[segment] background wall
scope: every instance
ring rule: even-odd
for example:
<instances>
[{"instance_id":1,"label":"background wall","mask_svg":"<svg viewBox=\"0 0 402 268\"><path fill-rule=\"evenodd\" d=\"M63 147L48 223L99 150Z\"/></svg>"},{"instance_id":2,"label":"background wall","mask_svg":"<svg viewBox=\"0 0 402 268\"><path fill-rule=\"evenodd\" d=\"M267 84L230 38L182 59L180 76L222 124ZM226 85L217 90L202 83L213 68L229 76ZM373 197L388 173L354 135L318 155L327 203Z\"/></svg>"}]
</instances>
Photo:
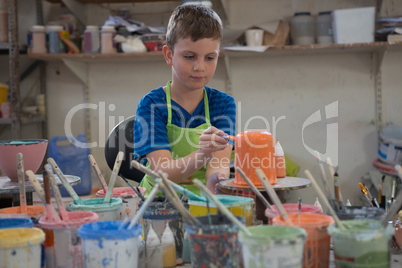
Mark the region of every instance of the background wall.
<instances>
[{"instance_id":1,"label":"background wall","mask_svg":"<svg viewBox=\"0 0 402 268\"><path fill-rule=\"evenodd\" d=\"M373 55L369 52L310 55L286 55L257 57L234 57L230 59L231 93L238 103L238 120L237 131L248 129L266 129L267 125L261 120L247 121L257 116L263 116L272 128L274 124L272 118L287 117L277 124L276 130L270 129L281 142L286 154L302 167L298 175L304 177L304 169L309 169L317 179L319 175L318 166L313 156L303 147L303 142L315 150L325 153L326 146L327 124L338 123L339 133L338 145L341 189L345 198L349 198L354 205L360 202L360 190L358 183L363 175L374 169L371 163L376 158L377 136L375 124L375 91L372 69L374 65ZM92 63L87 66L90 103L106 106L105 114L99 114L99 110L91 110L91 136L89 140L98 142L99 146L92 151L107 179L110 175L110 170L105 164L103 149L104 138L117 122L135 113L136 107L141 97L151 90L166 83L171 77L171 70L162 59L150 62L141 62ZM347 0L329 1L298 1L233 0L223 1L228 16L227 27L233 29L243 29L253 24L280 19L288 19L297 11L310 11L313 15L321 11L374 5L375 1L351 1ZM82 90L85 85L61 62L54 63L48 62L47 67L47 78L49 121L49 136L65 135L64 121L69 110L84 100ZM402 125L400 114L402 110L402 92L400 88L402 78L400 74L402 51L389 51L385 56L382 67L383 110L383 122ZM106 4L85 6L89 24L102 25L109 15L115 13L118 7L124 6L130 8L133 18L143 21L152 26L165 26L172 9L180 2L114 5ZM317 110L321 110L321 116L325 118L325 106L335 102L338 104L338 117L321 121L306 128L302 140L302 126L306 119ZM223 91L226 89L227 71L222 57L215 76L209 85ZM402 12L402 2L395 0L384 1L382 12L384 16L400 16ZM300 196L305 203L313 203L316 195L311 188L291 192L289 198L294 201ZM73 118L73 134L84 133L84 112L79 112ZM60 7L44 2L46 16ZM22 31L30 26L19 25ZM105 127L100 129L99 125L104 123ZM24 15L33 17L29 12Z\"/></svg>"}]
</instances>

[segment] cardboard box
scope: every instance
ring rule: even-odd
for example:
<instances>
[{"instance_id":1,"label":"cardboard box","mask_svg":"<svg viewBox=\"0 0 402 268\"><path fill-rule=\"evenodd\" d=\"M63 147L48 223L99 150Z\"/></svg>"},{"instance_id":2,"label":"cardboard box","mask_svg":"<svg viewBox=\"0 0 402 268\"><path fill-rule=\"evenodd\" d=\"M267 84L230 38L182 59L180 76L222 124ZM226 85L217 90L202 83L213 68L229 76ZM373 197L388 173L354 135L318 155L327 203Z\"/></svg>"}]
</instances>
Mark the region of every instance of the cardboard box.
<instances>
[{"instance_id":1,"label":"cardboard box","mask_svg":"<svg viewBox=\"0 0 402 268\"><path fill-rule=\"evenodd\" d=\"M332 12L333 20L333 31L334 43L340 44L349 43L361 43L374 42L375 24L375 7L363 7L365 8L345 9L339 10L335 10Z\"/></svg>"}]
</instances>

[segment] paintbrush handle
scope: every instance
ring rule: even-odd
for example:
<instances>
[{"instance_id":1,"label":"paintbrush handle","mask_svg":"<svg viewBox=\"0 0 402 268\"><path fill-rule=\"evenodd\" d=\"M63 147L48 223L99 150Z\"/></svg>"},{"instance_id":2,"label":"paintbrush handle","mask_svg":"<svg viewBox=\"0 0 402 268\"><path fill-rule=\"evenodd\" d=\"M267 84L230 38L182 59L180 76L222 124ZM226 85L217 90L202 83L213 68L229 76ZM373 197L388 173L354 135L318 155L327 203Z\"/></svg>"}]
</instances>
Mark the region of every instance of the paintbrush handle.
<instances>
[{"instance_id":1,"label":"paintbrush handle","mask_svg":"<svg viewBox=\"0 0 402 268\"><path fill-rule=\"evenodd\" d=\"M226 140L236 141L235 140L235 136L229 135L222 135L224 136L219 136L225 139ZM196 132L197 135L202 135L202 132Z\"/></svg>"},{"instance_id":2,"label":"paintbrush handle","mask_svg":"<svg viewBox=\"0 0 402 268\"><path fill-rule=\"evenodd\" d=\"M20 206L21 212L25 214L27 213L26 194L25 183L24 164L23 159L23 155L22 153L18 153L17 156L18 176L19 186Z\"/></svg>"},{"instance_id":3,"label":"paintbrush handle","mask_svg":"<svg viewBox=\"0 0 402 268\"><path fill-rule=\"evenodd\" d=\"M89 153L88 157L92 167L100 183L103 188L105 193L107 192L107 188L108 188L105 180L94 157L90 154Z\"/></svg>"},{"instance_id":4,"label":"paintbrush handle","mask_svg":"<svg viewBox=\"0 0 402 268\"><path fill-rule=\"evenodd\" d=\"M117 155L112 172L106 194L104 199L104 203L110 203L116 179L118 175L124 156L124 152L120 151Z\"/></svg>"},{"instance_id":5,"label":"paintbrush handle","mask_svg":"<svg viewBox=\"0 0 402 268\"><path fill-rule=\"evenodd\" d=\"M53 158L48 158L48 162L52 167L58 176L61 181L63 185L74 201L74 203L78 203L81 201L77 194L68 181L65 177L63 173L60 169L56 163Z\"/></svg>"},{"instance_id":6,"label":"paintbrush handle","mask_svg":"<svg viewBox=\"0 0 402 268\"><path fill-rule=\"evenodd\" d=\"M137 195L143 202L145 199L144 197L139 190L132 186L127 179L122 176L121 178L126 182L129 186Z\"/></svg>"},{"instance_id":7,"label":"paintbrush handle","mask_svg":"<svg viewBox=\"0 0 402 268\"><path fill-rule=\"evenodd\" d=\"M145 200L145 201L135 215L132 220L127 229L131 229L139 220L143 215L145 212L147 208L153 200L159 190L160 184L158 183L156 183L154 187L148 196Z\"/></svg>"},{"instance_id":8,"label":"paintbrush handle","mask_svg":"<svg viewBox=\"0 0 402 268\"><path fill-rule=\"evenodd\" d=\"M154 178L160 178L160 176L159 174L155 172L138 162L134 160L132 160L131 165L133 167Z\"/></svg>"},{"instance_id":9,"label":"paintbrush handle","mask_svg":"<svg viewBox=\"0 0 402 268\"><path fill-rule=\"evenodd\" d=\"M280 214L285 220L287 222L293 225L293 224L288 216L288 215L277 195L274 189L261 169L257 168L255 171L259 179L270 197L272 201L276 206Z\"/></svg>"},{"instance_id":10,"label":"paintbrush handle","mask_svg":"<svg viewBox=\"0 0 402 268\"><path fill-rule=\"evenodd\" d=\"M257 188L250 180L240 167L236 167L236 170L246 182L250 187L256 195L263 203L265 206L271 209L272 209L272 206L270 204Z\"/></svg>"},{"instance_id":11,"label":"paintbrush handle","mask_svg":"<svg viewBox=\"0 0 402 268\"><path fill-rule=\"evenodd\" d=\"M39 182L36 178L35 174L30 170L28 170L27 169L26 174L33 187L37 193L43 204L46 205L45 194L43 189Z\"/></svg>"},{"instance_id":12,"label":"paintbrush handle","mask_svg":"<svg viewBox=\"0 0 402 268\"><path fill-rule=\"evenodd\" d=\"M47 218L51 221L57 221L57 222L61 221L59 216L57 212L55 210L51 203L51 195L50 191L49 178L46 170L44 171L43 172L43 179L45 195L46 207L47 215L48 213Z\"/></svg>"},{"instance_id":13,"label":"paintbrush handle","mask_svg":"<svg viewBox=\"0 0 402 268\"><path fill-rule=\"evenodd\" d=\"M46 163L45 168L48 173L50 184L52 188L54 198L56 199L56 202L59 209L60 215L62 216L63 220L69 220L69 217L63 203L61 194L55 180L55 178L51 167L48 163L47 165Z\"/></svg>"},{"instance_id":14,"label":"paintbrush handle","mask_svg":"<svg viewBox=\"0 0 402 268\"><path fill-rule=\"evenodd\" d=\"M246 226L242 223L225 207L215 196L212 192L208 190L208 189L202 182L197 179L194 179L193 182L215 203L219 210L235 224L244 232L248 235L251 235L250 231L246 228Z\"/></svg>"},{"instance_id":15,"label":"paintbrush handle","mask_svg":"<svg viewBox=\"0 0 402 268\"><path fill-rule=\"evenodd\" d=\"M43 176L44 189L45 195L45 199L46 205L52 204L51 203L51 196L50 189L49 178L47 172L45 173L44 171Z\"/></svg>"},{"instance_id":16,"label":"paintbrush handle","mask_svg":"<svg viewBox=\"0 0 402 268\"><path fill-rule=\"evenodd\" d=\"M321 200L326 205L335 221L337 225L340 229L345 229L344 225L342 223L336 214L336 213L332 207L322 191L316 181L312 175L309 170L305 170L305 173L307 177L311 182Z\"/></svg>"}]
</instances>

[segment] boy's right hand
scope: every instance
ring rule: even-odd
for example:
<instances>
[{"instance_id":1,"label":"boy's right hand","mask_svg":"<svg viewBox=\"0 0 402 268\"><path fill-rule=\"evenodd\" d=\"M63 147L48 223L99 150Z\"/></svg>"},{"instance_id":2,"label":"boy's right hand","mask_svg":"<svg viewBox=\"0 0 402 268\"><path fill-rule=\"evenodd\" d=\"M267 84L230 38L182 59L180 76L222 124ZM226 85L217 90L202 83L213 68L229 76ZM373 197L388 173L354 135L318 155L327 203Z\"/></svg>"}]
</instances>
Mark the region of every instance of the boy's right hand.
<instances>
[{"instance_id":1,"label":"boy's right hand","mask_svg":"<svg viewBox=\"0 0 402 268\"><path fill-rule=\"evenodd\" d=\"M224 149L229 145L228 140L222 137L223 136L227 135L226 133L221 130L217 129L218 128L212 126L202 132L200 137L199 140L199 149L206 157L210 157L214 152L223 150Z\"/></svg>"}]
</instances>

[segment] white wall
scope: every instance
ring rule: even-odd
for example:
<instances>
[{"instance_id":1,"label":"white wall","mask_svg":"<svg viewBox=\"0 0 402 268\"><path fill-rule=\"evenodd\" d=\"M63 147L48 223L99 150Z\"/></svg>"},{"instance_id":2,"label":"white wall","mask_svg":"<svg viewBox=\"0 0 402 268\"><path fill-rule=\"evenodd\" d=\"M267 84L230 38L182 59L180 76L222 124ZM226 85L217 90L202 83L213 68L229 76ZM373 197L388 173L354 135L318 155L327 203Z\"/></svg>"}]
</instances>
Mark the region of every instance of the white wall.
<instances>
[{"instance_id":1,"label":"white wall","mask_svg":"<svg viewBox=\"0 0 402 268\"><path fill-rule=\"evenodd\" d=\"M314 149L324 153L326 141L326 123L338 123L339 131L339 159L341 188L345 199L349 197L352 203L359 202L360 189L357 185L361 177L367 172L374 169L370 163L376 158L377 140L376 128L373 123L375 118L374 78L371 72L373 65L372 55L368 52L331 54L309 55L249 57L237 57L231 58L232 93L241 108L238 114L238 130L244 130L246 122L254 116L264 116L273 127L272 117L286 116L286 119L279 122L275 134L280 140L285 151L291 159L301 165L299 176L304 177L303 170L307 168L318 178L319 170L314 157L304 148L301 131L303 123L314 111L321 110L321 115L325 118L324 107L338 100L339 117L317 123L306 128L304 142ZM90 102L95 104L106 103L105 127L99 136L99 114L94 109L91 114L91 140L103 144L103 138L115 124L109 124L109 119L116 122L135 113L136 107L141 97L149 91L163 84L172 76L170 70L161 57L160 61L145 62L95 63L88 65ZM294 12L306 10L316 14L320 11L373 5L374 1L274 1L256 0L250 1L232 0L224 1L229 19L228 26L234 29L241 29L253 24L283 18L289 18ZM47 76L49 114L49 136L64 135L64 118L70 109L83 101L82 89L84 84L62 63L48 63ZM382 71L383 107L383 121L401 126L402 97L400 69L402 51L387 52L384 59ZM87 15L90 21L102 24L108 13L118 5L88 5ZM226 70L221 57L215 77L210 85L224 91L226 87ZM384 1L383 15L400 15L402 11L402 4L395 0ZM311 188L291 192L292 201L301 196L304 203L313 203L315 195ZM142 14L156 4L127 4L142 21L151 17ZM110 171L105 162L102 145L92 151L106 177L110 176ZM165 4L160 7L160 16L151 20L157 27L166 23L166 14L170 14L171 4ZM75 117L73 130L75 134L84 133L83 112ZM266 128L262 121L253 120L248 128ZM115 104L117 108L113 111L108 110L109 104Z\"/></svg>"}]
</instances>

